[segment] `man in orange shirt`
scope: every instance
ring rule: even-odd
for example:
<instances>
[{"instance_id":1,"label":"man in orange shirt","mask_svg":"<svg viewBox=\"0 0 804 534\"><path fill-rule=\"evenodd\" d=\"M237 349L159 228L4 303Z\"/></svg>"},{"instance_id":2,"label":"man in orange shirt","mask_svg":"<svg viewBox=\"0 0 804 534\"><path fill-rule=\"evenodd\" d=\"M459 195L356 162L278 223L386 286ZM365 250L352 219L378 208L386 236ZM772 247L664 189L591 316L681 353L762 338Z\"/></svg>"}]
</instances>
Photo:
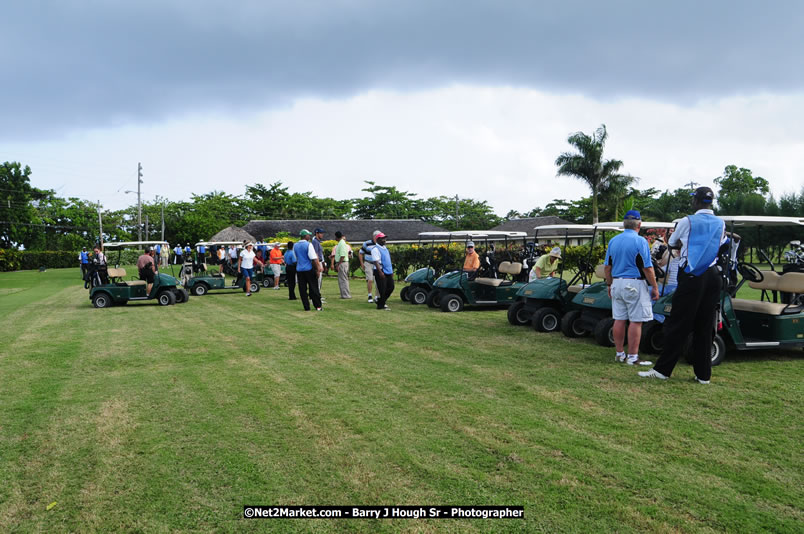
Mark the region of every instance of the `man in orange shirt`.
<instances>
[{"instance_id":1,"label":"man in orange shirt","mask_svg":"<svg viewBox=\"0 0 804 534\"><path fill-rule=\"evenodd\" d=\"M470 279L475 277L480 266L480 259L474 248L474 242L469 241L466 246L466 253L463 271L468 274Z\"/></svg>"},{"instance_id":2,"label":"man in orange shirt","mask_svg":"<svg viewBox=\"0 0 804 534\"><path fill-rule=\"evenodd\" d=\"M274 276L274 290L280 290L279 286L281 273L281 266L284 262L284 258L278 243L269 251L269 263Z\"/></svg>"}]
</instances>

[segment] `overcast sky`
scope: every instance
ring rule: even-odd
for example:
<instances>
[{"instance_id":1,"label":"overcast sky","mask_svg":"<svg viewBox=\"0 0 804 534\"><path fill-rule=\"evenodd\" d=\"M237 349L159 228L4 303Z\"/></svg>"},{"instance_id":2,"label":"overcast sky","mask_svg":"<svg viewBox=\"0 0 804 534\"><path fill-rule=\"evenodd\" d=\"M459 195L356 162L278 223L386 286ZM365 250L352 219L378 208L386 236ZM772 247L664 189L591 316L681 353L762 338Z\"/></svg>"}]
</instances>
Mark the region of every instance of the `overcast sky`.
<instances>
[{"instance_id":1,"label":"overcast sky","mask_svg":"<svg viewBox=\"0 0 804 534\"><path fill-rule=\"evenodd\" d=\"M801 67L804 2L646 1L362 1L358 0L284 1L27 1L5 0L2 5L0 118L0 161L18 161L32 166L34 186L57 189L60 195L98 200L114 210L137 200L125 190L136 190L136 162L143 162L145 199L160 195L176 200L215 189L242 195L246 184L282 181L293 190L340 198L360 197L364 179L416 192L422 196L457 195L488 201L499 214L542 206L554 198L575 199L589 193L581 182L555 176L554 158L570 148L565 139L574 131L590 132L605 122L611 135L605 156L624 160L624 171L640 177L640 188L674 189L691 180L709 185L728 163L746 167L769 180L776 195L802 188L804 164L804 71Z\"/></svg>"}]
</instances>

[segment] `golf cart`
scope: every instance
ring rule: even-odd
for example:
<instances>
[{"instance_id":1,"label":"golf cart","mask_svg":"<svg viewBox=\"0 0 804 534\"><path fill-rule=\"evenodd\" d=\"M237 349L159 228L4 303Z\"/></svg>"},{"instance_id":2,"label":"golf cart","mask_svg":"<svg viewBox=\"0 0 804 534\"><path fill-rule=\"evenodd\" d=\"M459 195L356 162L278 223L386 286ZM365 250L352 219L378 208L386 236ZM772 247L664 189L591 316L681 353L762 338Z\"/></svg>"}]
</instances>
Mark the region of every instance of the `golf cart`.
<instances>
[{"instance_id":1,"label":"golf cart","mask_svg":"<svg viewBox=\"0 0 804 534\"><path fill-rule=\"evenodd\" d=\"M404 301L417 305L425 304L434 287L435 280L445 271L450 243L451 232L423 232L418 234L419 240L419 252L415 271L407 276L405 280L409 285L403 288L400 293L400 298ZM427 262L422 261L424 254L424 243L429 244L429 252ZM437 247L436 243L443 243Z\"/></svg>"},{"instance_id":2,"label":"golf cart","mask_svg":"<svg viewBox=\"0 0 804 534\"><path fill-rule=\"evenodd\" d=\"M508 322L516 326L532 325L537 331L550 332L559 330L563 315L572 308L572 298L590 284L594 269L591 261L580 261L577 269L568 283L564 280L564 270L565 260L560 260L557 276L551 276L531 281L520 288L516 295L516 299L508 309ZM534 239L538 243L540 234L563 235L565 252L572 237L587 236L591 231L590 254L598 231L620 231L616 226L564 224L536 227Z\"/></svg>"},{"instance_id":3,"label":"golf cart","mask_svg":"<svg viewBox=\"0 0 804 534\"><path fill-rule=\"evenodd\" d=\"M125 269L119 267L123 249L132 248L144 249L149 246L162 245L163 250L169 248L167 243L159 241L138 241L136 242L112 242L104 244L104 248L107 252L107 264L109 260L110 252L117 250L118 254L115 267L107 267L108 283L91 287L89 297L95 308L105 308L115 305L124 305L131 301L156 300L160 305L165 306L177 303L185 303L190 299L187 290L179 287L179 281L173 276L159 272L155 274L152 288L150 293L146 293L147 285L145 281L133 278L126 279L127 273Z\"/></svg>"},{"instance_id":4,"label":"golf cart","mask_svg":"<svg viewBox=\"0 0 804 534\"><path fill-rule=\"evenodd\" d=\"M190 258L186 258L182 270L182 283L193 295L202 296L211 291L225 291L235 290L246 291L245 284L245 278L237 272L237 265L232 263L227 256L221 265L218 273L209 272L206 263L195 262ZM242 241L213 241L197 243L196 250L201 244L209 248L219 246L243 246ZM253 278L250 282L250 292L255 293L259 291L261 285ZM226 276L232 277L232 281L227 283Z\"/></svg>"},{"instance_id":5,"label":"golf cart","mask_svg":"<svg viewBox=\"0 0 804 534\"><path fill-rule=\"evenodd\" d=\"M614 322L612 315L612 305L605 282L598 282L578 292L572 299L573 310L565 314L561 327L563 333L568 337L578 337L591 333L598 344L609 347L614 346L613 330ZM650 230L659 230L665 232L665 242L670 233L675 227L675 223L642 221L640 232L646 232ZM599 229L607 231L612 228L616 228L620 232L623 228L622 220L617 222L607 222L598 224ZM598 265L595 269L596 278L604 279L604 265ZM659 280L665 274L659 269L654 269Z\"/></svg>"},{"instance_id":6,"label":"golf cart","mask_svg":"<svg viewBox=\"0 0 804 534\"><path fill-rule=\"evenodd\" d=\"M733 294L746 282L753 289L761 290L760 300L736 298L727 289L727 274L733 265L735 255L729 251L720 264L728 267L722 270L724 274L724 288L721 292L716 330L712 347L712 365L721 364L728 348L735 348L740 351L774 348L804 348L804 272L761 271L749 263L738 262L736 268L742 278ZM804 232L804 218L794 217L750 216L722 216L727 230L732 233L748 228L777 227L791 227ZM649 351L660 352L664 343L661 323L653 321L647 332L643 332L643 344ZM661 298L653 306L654 314L669 316L672 312L672 294ZM782 298L786 293L789 298Z\"/></svg>"},{"instance_id":7,"label":"golf cart","mask_svg":"<svg viewBox=\"0 0 804 534\"><path fill-rule=\"evenodd\" d=\"M254 280L265 288L270 288L274 287L274 275L271 269L270 270L269 258L267 257L263 259L265 263L264 267L258 272L255 271ZM284 263L281 264L280 281L280 285L286 285L286 267ZM281 243L260 243L258 246L264 245L271 248L278 247L282 250L283 246Z\"/></svg>"},{"instance_id":8,"label":"golf cart","mask_svg":"<svg viewBox=\"0 0 804 534\"><path fill-rule=\"evenodd\" d=\"M484 231L463 231L450 233L450 240L483 242L486 248L481 256L481 266L474 277L461 270L449 272L439 277L434 283L434 289L428 297L428 304L439 307L444 312L459 312L466 306L489 307L508 307L515 299L516 294L525 284L523 280L523 263L527 265L528 246L526 232ZM522 240L522 250L513 254L509 248L509 244ZM495 242L502 242L502 250L495 251ZM495 259L497 252L502 258ZM499 261L505 256L505 261Z\"/></svg>"}]
</instances>

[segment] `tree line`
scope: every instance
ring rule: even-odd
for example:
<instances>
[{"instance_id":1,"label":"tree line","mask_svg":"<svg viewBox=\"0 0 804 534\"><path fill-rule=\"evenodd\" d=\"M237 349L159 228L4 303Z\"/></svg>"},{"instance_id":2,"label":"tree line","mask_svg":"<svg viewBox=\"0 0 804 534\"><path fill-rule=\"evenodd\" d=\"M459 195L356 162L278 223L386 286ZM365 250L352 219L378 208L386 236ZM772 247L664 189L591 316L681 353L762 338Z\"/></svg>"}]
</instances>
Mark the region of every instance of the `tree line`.
<instances>
[{"instance_id":1,"label":"tree line","mask_svg":"<svg viewBox=\"0 0 804 534\"><path fill-rule=\"evenodd\" d=\"M554 199L544 206L497 215L485 200L442 196L421 198L415 193L367 181L363 197L342 200L316 196L311 192L292 192L280 180L267 186L260 183L247 186L241 196L218 191L192 195L189 201L174 201L160 197L142 203L142 221L149 220L148 228L140 227L144 239L161 239L161 223L164 212L165 238L169 243L194 243L208 238L229 225L241 226L254 219L419 219L449 230L489 229L506 220L525 217L556 216L573 223L590 223L602 220L619 220L627 209L638 208L645 219L669 221L689 213L691 187L662 191L655 188L637 189L640 178L620 173L623 161L603 158L608 133L604 124L592 134L575 132L567 138L574 151L562 153L556 160L557 175L579 179L588 185L591 194L578 200ZM32 169L18 162L5 162L0 167L0 248L24 248L28 250L76 250L99 242L99 209L103 224L104 240L132 240L138 237L137 204L118 210L103 210L92 202L75 197L61 198L55 191L37 188L31 184ZM746 168L730 165L713 181L718 188L717 211L721 214L804 216L804 191L787 193L777 199L770 195L769 182Z\"/></svg>"}]
</instances>

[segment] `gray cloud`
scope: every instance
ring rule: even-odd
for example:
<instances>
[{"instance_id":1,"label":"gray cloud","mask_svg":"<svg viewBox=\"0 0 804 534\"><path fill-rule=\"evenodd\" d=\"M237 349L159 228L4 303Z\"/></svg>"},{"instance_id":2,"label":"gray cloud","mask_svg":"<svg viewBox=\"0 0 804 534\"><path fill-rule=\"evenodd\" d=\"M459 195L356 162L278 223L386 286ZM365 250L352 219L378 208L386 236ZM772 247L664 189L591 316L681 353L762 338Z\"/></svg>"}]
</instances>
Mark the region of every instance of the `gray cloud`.
<instances>
[{"instance_id":1,"label":"gray cloud","mask_svg":"<svg viewBox=\"0 0 804 534\"><path fill-rule=\"evenodd\" d=\"M0 139L45 138L71 129L153 121L187 113L220 110L231 114L284 105L301 96L336 98L373 88L415 90L457 83L530 87L542 90L580 93L602 99L636 95L681 102L738 94L801 91L804 72L799 66L804 46L798 34L804 25L804 4L794 1L755 3L680 0L675 2L615 1L605 2L553 1L350 1L130 2L70 1L35 2L3 2L4 27L0 39L3 90L0 107L4 123Z\"/></svg>"}]
</instances>

